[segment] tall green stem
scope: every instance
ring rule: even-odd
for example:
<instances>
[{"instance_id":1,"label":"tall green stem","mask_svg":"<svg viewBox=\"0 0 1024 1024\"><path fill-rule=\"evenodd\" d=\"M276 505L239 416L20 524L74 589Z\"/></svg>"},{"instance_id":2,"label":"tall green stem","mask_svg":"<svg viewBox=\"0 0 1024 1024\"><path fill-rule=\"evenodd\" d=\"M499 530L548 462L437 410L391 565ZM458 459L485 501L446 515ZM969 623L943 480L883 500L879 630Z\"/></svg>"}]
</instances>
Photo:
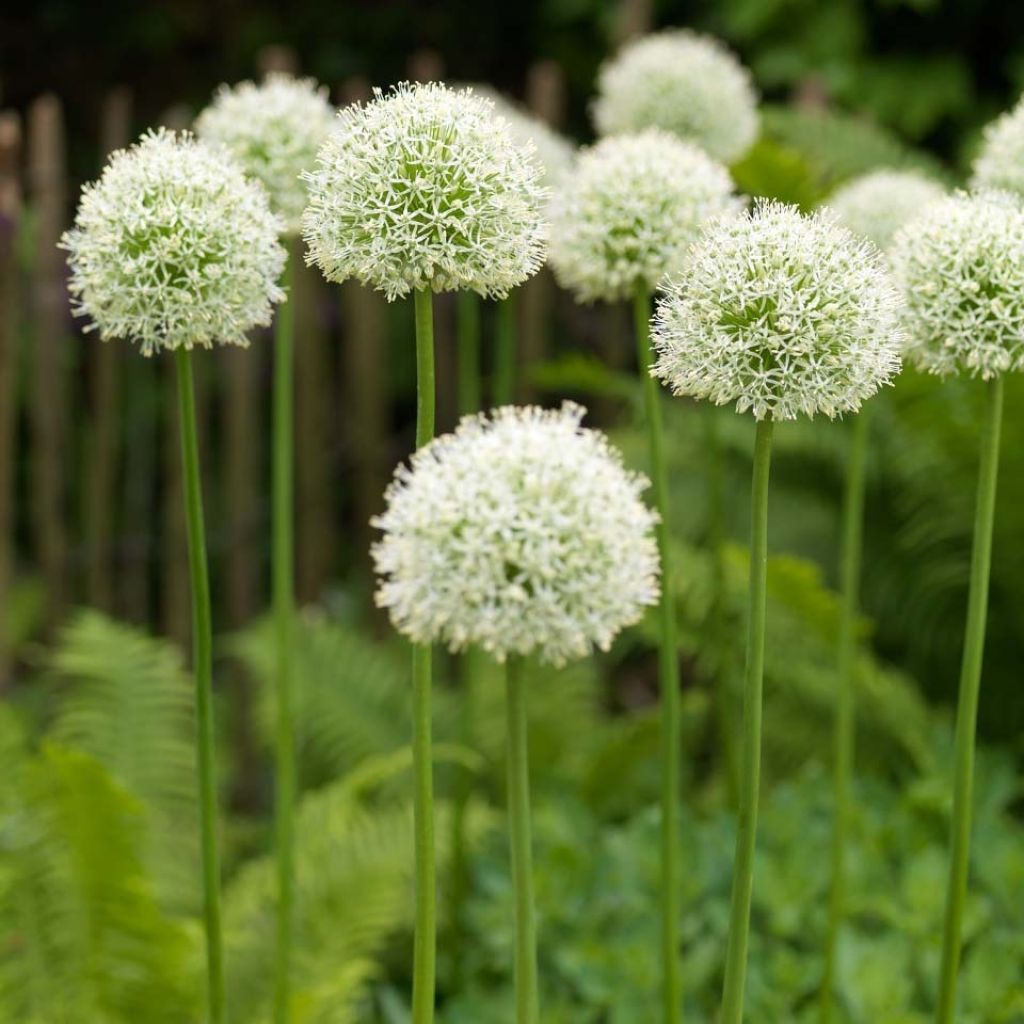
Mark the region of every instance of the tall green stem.
<instances>
[{"instance_id":1,"label":"tall green stem","mask_svg":"<svg viewBox=\"0 0 1024 1024\"><path fill-rule=\"evenodd\" d=\"M217 833L215 745L212 700L212 620L205 537L193 377L189 351L180 346L176 352L180 424L193 616L193 668L195 686L200 822L207 960L209 1024L223 1024L225 1017L225 995L220 900L220 874Z\"/></svg>"},{"instance_id":2,"label":"tall green stem","mask_svg":"<svg viewBox=\"0 0 1024 1024\"><path fill-rule=\"evenodd\" d=\"M832 1020L835 961L838 936L845 912L845 853L850 817L850 791L853 768L855 731L855 631L859 600L865 496L865 469L869 431L869 411L867 406L854 420L846 470L843 512L840 577L841 595L841 612L838 642L838 687L834 726L833 753L833 823L831 849L831 876L828 923L825 952L825 966L821 994L821 1021L825 1024Z\"/></svg>"},{"instance_id":3,"label":"tall green stem","mask_svg":"<svg viewBox=\"0 0 1024 1024\"><path fill-rule=\"evenodd\" d=\"M982 438L975 515L967 618L961 671L954 758L954 792L949 877L946 903L938 1005L936 1019L941 1024L950 1024L954 1019L957 979L961 947L962 920L967 888L972 810L975 736L985 635L1004 390L1002 377L990 381Z\"/></svg>"},{"instance_id":4,"label":"tall green stem","mask_svg":"<svg viewBox=\"0 0 1024 1024\"><path fill-rule=\"evenodd\" d=\"M465 290L457 293L456 320L458 356L457 389L458 406L460 415L475 413L481 408L481 346L480 337L481 323L481 299L472 291Z\"/></svg>"},{"instance_id":5,"label":"tall green stem","mask_svg":"<svg viewBox=\"0 0 1024 1024\"><path fill-rule=\"evenodd\" d=\"M416 898L413 994L413 1024L430 1024L434 1018L436 939L436 894L434 830L431 697L432 677L432 647L420 644L413 650L413 736L415 865ZM421 447L433 438L435 423L435 386L432 293L428 288L415 292L415 318L417 361L417 411L416 446Z\"/></svg>"},{"instance_id":6,"label":"tall green stem","mask_svg":"<svg viewBox=\"0 0 1024 1024\"><path fill-rule=\"evenodd\" d=\"M290 977L294 892L294 808L296 789L295 745L292 688L292 660L294 609L294 528L293 524L294 308L290 295L293 279L293 258L288 258L282 284L290 297L277 309L273 400L272 519L272 592L276 647L275 683L276 703L276 858L278 891L274 1007L274 1018L277 1024L286 1024L290 1019Z\"/></svg>"},{"instance_id":7,"label":"tall green stem","mask_svg":"<svg viewBox=\"0 0 1024 1024\"><path fill-rule=\"evenodd\" d=\"M535 906L533 887L532 848L526 703L522 659L511 657L506 664L508 777L508 808L512 873L515 913L515 942L514 969L516 1004L516 1024L538 1024L539 1014Z\"/></svg>"},{"instance_id":8,"label":"tall green stem","mask_svg":"<svg viewBox=\"0 0 1024 1024\"><path fill-rule=\"evenodd\" d=\"M747 653L744 699L742 767L740 782L737 838L723 998L720 1024L741 1024L742 1019L755 853L760 776L762 701L766 610L768 490L771 454L772 422L767 419L757 423L753 469Z\"/></svg>"},{"instance_id":9,"label":"tall green stem","mask_svg":"<svg viewBox=\"0 0 1024 1024\"><path fill-rule=\"evenodd\" d=\"M496 336L495 355L492 386L492 405L496 407L513 404L515 394L516 355L517 347L517 316L518 306L516 294L514 292L498 302L496 312Z\"/></svg>"},{"instance_id":10,"label":"tall green stem","mask_svg":"<svg viewBox=\"0 0 1024 1024\"><path fill-rule=\"evenodd\" d=\"M637 285L633 304L639 373L642 378L654 499L659 518L656 530L662 573L662 587L659 608L659 673L662 708L661 741L662 776L661 825L661 912L663 1013L666 1024L678 1024L682 1019L681 984L679 962L679 872L680 846L679 831L681 719L675 601L673 588L668 485L664 449L659 385L650 373L652 358L649 328L650 296L644 285Z\"/></svg>"}]
</instances>

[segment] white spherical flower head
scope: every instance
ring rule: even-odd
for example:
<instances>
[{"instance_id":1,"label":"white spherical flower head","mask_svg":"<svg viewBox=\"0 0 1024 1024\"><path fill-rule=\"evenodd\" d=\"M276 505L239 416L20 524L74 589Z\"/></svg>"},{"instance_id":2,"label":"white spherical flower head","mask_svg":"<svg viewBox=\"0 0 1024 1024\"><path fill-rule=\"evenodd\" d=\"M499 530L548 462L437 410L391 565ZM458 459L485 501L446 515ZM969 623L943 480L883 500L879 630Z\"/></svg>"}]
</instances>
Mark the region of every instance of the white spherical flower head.
<instances>
[{"instance_id":1,"label":"white spherical flower head","mask_svg":"<svg viewBox=\"0 0 1024 1024\"><path fill-rule=\"evenodd\" d=\"M755 141L759 132L757 97L749 73L731 52L714 39L685 30L667 30L630 43L600 69L593 113L598 132L605 135L635 132L651 127L658 127L697 144L714 157L729 164L743 156Z\"/></svg>"},{"instance_id":2,"label":"white spherical flower head","mask_svg":"<svg viewBox=\"0 0 1024 1024\"><path fill-rule=\"evenodd\" d=\"M264 188L246 177L233 161L189 136L161 130L144 136L135 146L113 154L100 179L84 188L73 228L61 238L71 271L69 287L76 315L88 316L103 339L121 338L138 343L143 353L217 344L248 345L247 331L271 321L273 304L285 298L277 283L285 262L285 252L278 240L283 223L271 213Z\"/></svg>"},{"instance_id":3,"label":"white spherical flower head","mask_svg":"<svg viewBox=\"0 0 1024 1024\"><path fill-rule=\"evenodd\" d=\"M1009 193L988 191L973 194L957 193L930 207L897 234L891 254L897 281L904 292L908 358L925 371L941 375L968 373L988 379L1005 372L1024 368L1024 210L1020 198Z\"/></svg>"},{"instance_id":4,"label":"white spherical flower head","mask_svg":"<svg viewBox=\"0 0 1024 1024\"><path fill-rule=\"evenodd\" d=\"M332 128L335 112L327 98L327 91L310 79L297 79L285 74L270 74L260 85L247 80L233 87L222 86L213 101L196 120L196 134L207 143L224 147L248 175L261 182L270 194L272 208L285 221L289 234L298 233L302 213L308 201L308 190L300 175L314 166L318 152Z\"/></svg>"},{"instance_id":5,"label":"white spherical flower head","mask_svg":"<svg viewBox=\"0 0 1024 1024\"><path fill-rule=\"evenodd\" d=\"M877 248L838 225L827 211L804 217L795 207L761 200L750 213L710 223L691 251L685 275L670 287L657 307L653 337L658 356L653 372L679 394L709 399L717 404L735 403L738 411L750 410L757 419L789 420L800 414L833 416L856 410L898 371L900 363L899 294Z\"/></svg>"},{"instance_id":6,"label":"white spherical flower head","mask_svg":"<svg viewBox=\"0 0 1024 1024\"><path fill-rule=\"evenodd\" d=\"M897 231L906 223L919 214L924 207L945 197L946 192L940 184L918 172L910 170L879 170L860 175L836 191L826 204L853 233L869 239L881 250L888 249Z\"/></svg>"},{"instance_id":7,"label":"white spherical flower head","mask_svg":"<svg viewBox=\"0 0 1024 1024\"><path fill-rule=\"evenodd\" d=\"M387 510L373 522L384 534L372 551L380 581L377 603L388 610L397 629L417 643L444 641L454 651L476 644L500 661L511 655L531 655L556 665L587 655L595 647L607 649L620 629L639 620L645 607L657 602L659 563L653 531L655 516L639 498L648 481L624 469L620 455L599 432L580 427L584 409L568 403L559 411L506 407L490 414L463 418L455 433L436 439L413 455L411 468L400 467L387 493Z\"/></svg>"},{"instance_id":8,"label":"white spherical flower head","mask_svg":"<svg viewBox=\"0 0 1024 1024\"><path fill-rule=\"evenodd\" d=\"M546 228L543 215L549 193L540 183L543 172L530 147L516 145L506 120L496 115L492 103L468 90L456 91L435 83L400 86L386 95L376 90L374 101L342 110L338 125L320 151L317 170L307 176L312 194L302 222L311 262L315 262L329 280L340 282L352 278L382 290L390 300L423 288L438 291L470 289L482 295L501 297L535 273L543 262Z\"/></svg>"},{"instance_id":9,"label":"white spherical flower head","mask_svg":"<svg viewBox=\"0 0 1024 1024\"><path fill-rule=\"evenodd\" d=\"M974 164L971 182L972 188L1003 190L1024 196L1024 97L1013 109L998 118L985 129L982 146Z\"/></svg>"},{"instance_id":10,"label":"white spherical flower head","mask_svg":"<svg viewBox=\"0 0 1024 1024\"><path fill-rule=\"evenodd\" d=\"M654 290L666 275L680 272L688 249L707 220L741 208L733 193L733 183L726 169L695 146L657 129L636 135L607 138L581 154L572 175L565 179L552 200L549 260L560 283L585 302L600 299L612 301L632 296L638 285Z\"/></svg>"}]
</instances>

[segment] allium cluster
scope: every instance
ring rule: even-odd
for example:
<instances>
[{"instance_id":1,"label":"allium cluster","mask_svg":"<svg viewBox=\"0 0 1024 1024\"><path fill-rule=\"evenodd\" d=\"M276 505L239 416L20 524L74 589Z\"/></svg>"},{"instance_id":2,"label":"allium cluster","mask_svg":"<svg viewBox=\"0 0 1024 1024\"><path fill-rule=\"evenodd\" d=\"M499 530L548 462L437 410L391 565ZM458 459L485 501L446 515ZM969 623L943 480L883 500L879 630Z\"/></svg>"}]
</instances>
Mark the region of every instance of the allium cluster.
<instances>
[{"instance_id":1,"label":"allium cluster","mask_svg":"<svg viewBox=\"0 0 1024 1024\"><path fill-rule=\"evenodd\" d=\"M551 207L550 262L560 283L584 301L629 298L638 284L654 290L666 275L680 272L687 251L707 219L740 209L728 171L699 148L662 131L650 129L640 134L606 138L580 156L573 173L556 192Z\"/></svg>"},{"instance_id":2,"label":"allium cluster","mask_svg":"<svg viewBox=\"0 0 1024 1024\"><path fill-rule=\"evenodd\" d=\"M271 321L272 304L285 298L277 283L285 262L285 252L278 240L283 225L270 211L265 189L248 179L230 158L196 141L192 136L160 130L146 135L130 149L113 154L100 179L84 188L74 225L61 239L71 271L69 286L76 315L87 315L103 339L121 338L137 342L146 356L163 349L221 344L247 345L247 331Z\"/></svg>"},{"instance_id":3,"label":"allium cluster","mask_svg":"<svg viewBox=\"0 0 1024 1024\"><path fill-rule=\"evenodd\" d=\"M1005 190L1020 195L1024 195L1024 97L1012 110L1004 114L987 126L984 133L983 144L974 164L971 184L973 188Z\"/></svg>"},{"instance_id":4,"label":"allium cluster","mask_svg":"<svg viewBox=\"0 0 1024 1024\"><path fill-rule=\"evenodd\" d=\"M1019 197L1003 192L988 191L971 194L959 192L932 206L898 233L891 252L894 270L905 297L906 354L921 370L942 375L965 372L988 379L1005 372L1024 368L1024 205Z\"/></svg>"},{"instance_id":5,"label":"allium cluster","mask_svg":"<svg viewBox=\"0 0 1024 1024\"><path fill-rule=\"evenodd\" d=\"M636 40L601 67L598 78L598 95L592 112L600 134L632 133L651 127L661 128L697 144L717 159L730 164L745 154L758 135L757 96L749 74L732 53L714 39L685 30L668 30Z\"/></svg>"},{"instance_id":6,"label":"allium cluster","mask_svg":"<svg viewBox=\"0 0 1024 1024\"><path fill-rule=\"evenodd\" d=\"M908 170L877 170L857 177L836 191L826 204L838 217L841 223L855 234L870 239L880 250L888 249L897 231L917 215L927 204L943 199L946 193L942 186L919 172Z\"/></svg>"},{"instance_id":7,"label":"allium cluster","mask_svg":"<svg viewBox=\"0 0 1024 1024\"><path fill-rule=\"evenodd\" d=\"M653 533L654 515L639 499L648 481L624 468L620 457L601 433L580 427L584 409L568 403L559 411L506 407L484 415L463 418L455 433L436 439L413 455L411 468L400 467L387 493L387 510L373 522L384 534L372 553L381 579L376 601L389 611L396 628L415 642L443 641L454 651L476 644L501 661L510 655L534 654L555 665L609 646L617 633L658 600L658 555Z\"/></svg>"},{"instance_id":8,"label":"allium cluster","mask_svg":"<svg viewBox=\"0 0 1024 1024\"><path fill-rule=\"evenodd\" d=\"M261 182L270 194L272 208L285 221L289 234L298 232L301 215L308 201L308 191L300 175L314 166L318 151L331 130L335 112L327 98L327 90L310 79L297 79L285 74L270 74L260 85L247 81L232 87L222 86L211 104L201 113L196 122L196 134L206 143L224 147L247 174Z\"/></svg>"},{"instance_id":9,"label":"allium cluster","mask_svg":"<svg viewBox=\"0 0 1024 1024\"><path fill-rule=\"evenodd\" d=\"M543 216L549 193L541 186L542 171L530 148L516 145L507 122L495 114L493 104L468 90L458 91L435 84L401 85L386 95L377 90L374 101L342 110L338 125L320 151L317 170L306 175L312 198L301 223L310 256L332 282L355 278L385 292L389 300L426 287L435 291L470 289L482 295L502 297L537 271L543 261L546 229Z\"/></svg>"},{"instance_id":10,"label":"allium cluster","mask_svg":"<svg viewBox=\"0 0 1024 1024\"><path fill-rule=\"evenodd\" d=\"M653 336L658 358L653 372L679 394L709 399L717 404L735 403L738 411L750 410L757 419L785 420L821 412L831 417L857 409L899 370L901 338L898 324L901 300L877 248L841 227L824 211L805 218L794 206L762 201L748 214L711 223L691 250L686 272L658 303Z\"/></svg>"}]
</instances>

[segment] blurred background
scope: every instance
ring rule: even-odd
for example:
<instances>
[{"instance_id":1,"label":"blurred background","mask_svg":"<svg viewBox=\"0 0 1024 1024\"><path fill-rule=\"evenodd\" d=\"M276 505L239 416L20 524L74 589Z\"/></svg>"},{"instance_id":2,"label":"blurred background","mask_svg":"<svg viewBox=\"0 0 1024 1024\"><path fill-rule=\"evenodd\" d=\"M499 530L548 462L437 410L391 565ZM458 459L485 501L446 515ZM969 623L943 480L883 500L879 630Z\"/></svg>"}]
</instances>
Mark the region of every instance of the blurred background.
<instances>
[{"instance_id":1,"label":"blurred background","mask_svg":"<svg viewBox=\"0 0 1024 1024\"><path fill-rule=\"evenodd\" d=\"M0 13L0 696L0 761L19 781L0 802L0 1019L45 1021L191 1021L198 961L187 657L190 608L171 366L119 344L102 345L70 317L58 239L107 154L156 124L186 128L219 84L285 69L319 78L340 105L403 79L489 82L581 145L594 137L588 113L597 66L625 40L661 27L686 26L721 36L751 69L764 100L761 141L732 171L741 191L816 207L841 183L876 166L917 166L951 186L962 183L982 127L1024 91L1024 6L1012 0L527 0L513 4L418 2L36 2ZM412 311L353 286L329 287L311 270L297 275L297 504L303 814L300 824L301 954L313 1021L402 1023L409 943L406 655L372 607L368 526L392 469L413 447L414 381ZM860 674L861 848L883 867L858 869L842 977L849 1021L907 1023L929 1001L944 868L951 714L958 682L983 388L971 380L934 381L907 371L876 405L869 473ZM656 672L653 624L644 623L593 664L537 679L532 713L540 901L550 906L542 939L550 1021L641 1024L656 984ZM828 829L827 777L835 668L837 543L847 424L781 424L773 470L766 740L765 883L757 893L751 1011L759 1022L805 1020L818 975ZM265 1010L273 899L268 849L272 642L261 617L268 603L270 337L257 336L249 352L203 352L196 364L218 646L233 997L246 1024ZM697 1005L713 1006L727 901L731 821L730 723L737 722L752 424L721 409L723 508L711 508L700 417L691 403L667 398L687 724L687 990ZM981 886L965 995L980 1021L1024 1021L1020 822L1024 707L1024 385L1009 380L981 719ZM453 824L440 827L451 914L442 948L442 1000L448 1024L490 1021L508 986L508 883L498 819L503 800L501 702L485 672L459 690L459 668L439 659L438 737L471 750L475 789L450 765L439 782ZM521 291L518 399L580 401L642 470L641 396L625 309L575 306L545 272ZM451 428L460 412L454 380L459 308L448 296L438 302L439 429ZM63 1011L33 988L32 943L59 977ZM100 953L80 935L82 918L117 940ZM719 528L725 534L724 568L707 555ZM484 303L485 371L496 317ZM97 1010L79 1016L84 984Z\"/></svg>"}]
</instances>

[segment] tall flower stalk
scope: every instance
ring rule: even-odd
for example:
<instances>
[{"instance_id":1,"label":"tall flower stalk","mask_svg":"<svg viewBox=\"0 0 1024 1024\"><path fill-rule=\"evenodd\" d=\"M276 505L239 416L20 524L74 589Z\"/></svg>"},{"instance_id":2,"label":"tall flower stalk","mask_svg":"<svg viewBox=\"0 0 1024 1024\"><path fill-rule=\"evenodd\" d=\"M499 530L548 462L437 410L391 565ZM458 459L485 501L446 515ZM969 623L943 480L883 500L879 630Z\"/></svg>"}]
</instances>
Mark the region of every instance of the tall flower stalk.
<instances>
[{"instance_id":1,"label":"tall flower stalk","mask_svg":"<svg viewBox=\"0 0 1024 1024\"><path fill-rule=\"evenodd\" d=\"M650 466L659 521L657 535L664 582L659 607L659 678L662 713L661 758L661 910L662 1005L665 1022L679 1024L683 1012L680 962L680 847L679 826L681 723L676 618L672 586L669 496L659 389L651 375L652 359L649 328L651 293L663 279L681 269L687 248L707 219L738 209L728 171L696 147L662 131L651 130L638 135L606 139L580 155L573 175L564 177L552 202L551 262L558 281L582 300L631 301L634 318L638 368L642 381Z\"/></svg>"},{"instance_id":2,"label":"tall flower stalk","mask_svg":"<svg viewBox=\"0 0 1024 1024\"><path fill-rule=\"evenodd\" d=\"M294 907L294 823L296 788L293 658L294 614L294 306L287 301L278 312L274 334L274 378L272 412L271 504L272 508L271 582L275 643L275 848L278 891L274 972L274 1021L285 1024L291 1019L291 972ZM309 79L299 80L284 74L270 74L263 83L243 82L233 87L222 86L212 103L199 115L196 126L199 137L212 146L221 147L248 175L266 187L272 208L284 221L287 247L291 251L308 195L301 173L312 166L335 116L324 89ZM294 277L294 254L290 252L281 285L290 293Z\"/></svg>"},{"instance_id":3,"label":"tall flower stalk","mask_svg":"<svg viewBox=\"0 0 1024 1024\"><path fill-rule=\"evenodd\" d=\"M921 369L941 376L968 374L985 379L988 389L982 433L970 579L955 736L953 794L949 865L936 1015L937 1024L951 1024L955 1017L964 907L968 890L976 729L986 623L1005 373L1024 369L1024 344L1020 327L1024 322L1024 209L1018 196L985 190L973 194L959 193L931 206L897 234L891 257L905 296L908 355ZM990 131L975 173L993 177L999 169L997 157L1007 143L1005 123L997 122L999 132Z\"/></svg>"},{"instance_id":4,"label":"tall flower stalk","mask_svg":"<svg viewBox=\"0 0 1024 1024\"><path fill-rule=\"evenodd\" d=\"M215 734L212 703L212 626L191 357L191 349L219 344L247 345L247 331L270 322L273 304L285 297L277 283L286 255L277 238L283 225L271 212L263 188L246 180L234 162L186 136L162 131L146 135L134 148L114 154L99 181L84 189L75 224L62 240L71 270L70 286L76 314L88 316L103 339L122 338L138 343L145 356L164 350L174 352L177 370L186 517L192 591L198 796L207 972L207 1011L210 1024L223 1024L226 1017L217 825ZM175 288L151 287L153 282L176 281Z\"/></svg>"},{"instance_id":5,"label":"tall flower stalk","mask_svg":"<svg viewBox=\"0 0 1024 1024\"><path fill-rule=\"evenodd\" d=\"M829 215L802 216L794 207L761 201L750 214L710 223L691 250L685 272L659 302L655 320L656 374L677 393L735 406L738 412L750 411L757 422L753 461L748 626L736 850L720 1022L740 1024L743 1014L759 799L765 641L769 478L773 424L803 415L853 413L899 369L898 294L878 249L838 226Z\"/></svg>"},{"instance_id":6,"label":"tall flower stalk","mask_svg":"<svg viewBox=\"0 0 1024 1024\"><path fill-rule=\"evenodd\" d=\"M513 886L516 1024L538 1024L537 920L532 878L525 657L556 666L609 646L620 629L637 620L658 597L658 556L652 529L656 518L639 500L647 480L626 471L603 435L580 427L584 410L567 403L560 411L504 407L488 416L465 416L454 434L439 438L414 454L410 468L400 466L386 496L386 511L374 521L383 537L372 551L380 580L377 601L388 610L395 627L423 650L431 642L445 642L452 651L478 648L505 666L508 736L508 815Z\"/></svg>"},{"instance_id":7,"label":"tall flower stalk","mask_svg":"<svg viewBox=\"0 0 1024 1024\"><path fill-rule=\"evenodd\" d=\"M353 277L384 291L389 300L414 294L417 360L417 449L431 440L434 430L433 292L469 289L484 297L502 298L536 271L543 261L545 191L530 148L516 145L506 122L495 114L493 103L470 92L433 84L400 86L386 95L377 89L371 102L342 110L338 125L318 155L316 170L304 176L310 185L310 203L303 216L303 234L309 246L309 261L317 264L329 280L341 282ZM433 1021L435 994L436 901L431 720L431 635L412 635L416 916L412 1003L414 1024Z\"/></svg>"}]
</instances>

